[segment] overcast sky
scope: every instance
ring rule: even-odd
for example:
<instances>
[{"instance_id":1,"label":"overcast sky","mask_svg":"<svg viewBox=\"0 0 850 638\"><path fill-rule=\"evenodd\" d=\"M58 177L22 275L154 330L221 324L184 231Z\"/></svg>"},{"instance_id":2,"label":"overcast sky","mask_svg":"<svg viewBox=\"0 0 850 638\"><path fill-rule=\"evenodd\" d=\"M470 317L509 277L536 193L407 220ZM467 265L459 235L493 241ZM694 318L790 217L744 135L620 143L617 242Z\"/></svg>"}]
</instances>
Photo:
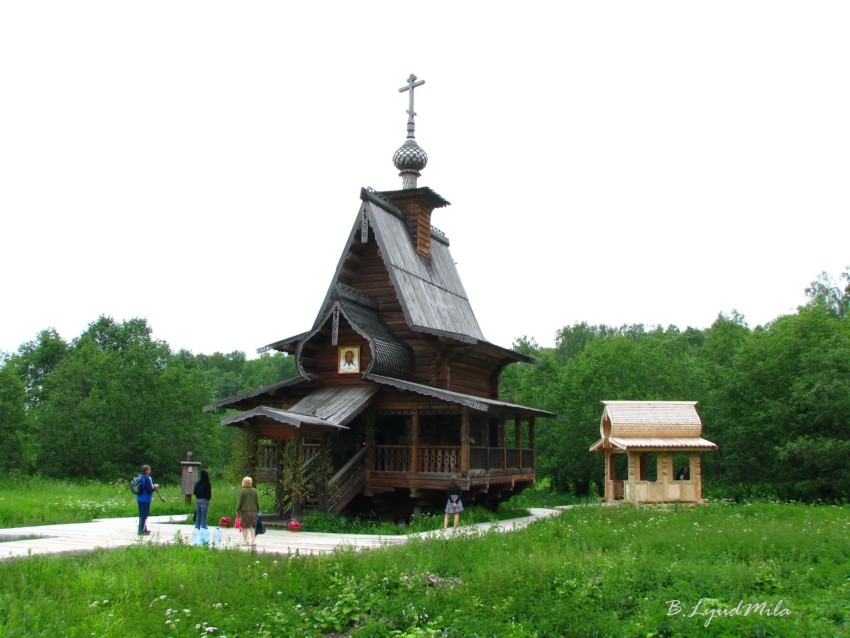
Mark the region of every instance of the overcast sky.
<instances>
[{"instance_id":1,"label":"overcast sky","mask_svg":"<svg viewBox=\"0 0 850 638\"><path fill-rule=\"evenodd\" d=\"M740 311L752 326L766 323L804 303L804 288L823 270L837 277L850 262L850 2L323 2L0 2L0 350L12 351L50 326L70 341L102 313L121 320L145 316L158 338L196 353L246 351L311 328L357 214L361 185L389 191L402 187L390 158L405 139L408 98L397 91L412 72L427 83L416 91L416 138L430 159L419 180L453 203L433 214L432 224L444 231L485 337L504 347L523 334L552 346L557 329L577 322L708 327L720 312Z\"/></svg>"}]
</instances>

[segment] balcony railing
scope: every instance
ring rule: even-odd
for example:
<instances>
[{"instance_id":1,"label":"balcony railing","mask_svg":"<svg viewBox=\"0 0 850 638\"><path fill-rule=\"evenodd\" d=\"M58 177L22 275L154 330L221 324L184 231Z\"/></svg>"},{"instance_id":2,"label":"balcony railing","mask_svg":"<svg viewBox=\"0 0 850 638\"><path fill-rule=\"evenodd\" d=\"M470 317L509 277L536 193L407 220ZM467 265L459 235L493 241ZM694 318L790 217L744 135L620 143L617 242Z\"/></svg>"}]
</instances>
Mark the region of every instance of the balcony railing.
<instances>
[{"instance_id":1,"label":"balcony railing","mask_svg":"<svg viewBox=\"0 0 850 638\"><path fill-rule=\"evenodd\" d=\"M470 447L470 470L496 471L501 470L517 470L534 466L534 450L528 448ZM425 473L440 473L451 474L460 472L461 446L417 446L415 471ZM373 472L414 472L413 446L393 445L374 445ZM271 481L276 480L277 459L275 445L259 445L256 475L257 481ZM314 444L304 444L304 461L308 461L318 455L321 446Z\"/></svg>"},{"instance_id":2,"label":"balcony railing","mask_svg":"<svg viewBox=\"0 0 850 638\"><path fill-rule=\"evenodd\" d=\"M470 470L506 470L532 467L534 462L534 451L528 447L521 450L514 448L482 447L470 447ZM420 472L441 473L455 473L460 471L461 446L418 446L416 470ZM374 472L412 472L412 446L376 445L374 449ZM522 455L522 461L520 464L520 451Z\"/></svg>"},{"instance_id":3,"label":"balcony railing","mask_svg":"<svg viewBox=\"0 0 850 638\"><path fill-rule=\"evenodd\" d=\"M257 464L255 480L258 482L267 482L277 480L277 472L278 462L276 444L260 444L258 447ZM322 446L318 444L309 444L305 443L302 447L303 451L303 458L305 463L318 455Z\"/></svg>"}]
</instances>

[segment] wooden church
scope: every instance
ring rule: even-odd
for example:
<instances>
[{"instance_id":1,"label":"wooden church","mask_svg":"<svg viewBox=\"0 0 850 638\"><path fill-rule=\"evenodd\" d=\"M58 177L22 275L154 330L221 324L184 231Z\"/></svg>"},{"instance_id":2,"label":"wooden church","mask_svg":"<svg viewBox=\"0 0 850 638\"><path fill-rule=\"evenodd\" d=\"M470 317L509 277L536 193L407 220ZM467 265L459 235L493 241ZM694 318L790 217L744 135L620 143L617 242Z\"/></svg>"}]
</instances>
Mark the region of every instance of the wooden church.
<instances>
[{"instance_id":1,"label":"wooden church","mask_svg":"<svg viewBox=\"0 0 850 638\"><path fill-rule=\"evenodd\" d=\"M280 481L282 476L313 482L319 489L295 491L291 505L281 493L281 515L292 505L330 511L405 517L417 511L441 510L452 474L458 476L466 502L493 507L535 483L534 419L555 416L545 411L498 400L499 374L512 362L532 362L527 356L488 342L482 333L450 253L448 238L431 225L432 213L450 203L430 188L416 186L428 157L415 141L413 90L424 82L411 75L402 91L409 91L407 139L392 158L403 180L403 189L379 192L361 189L359 210L315 322L308 331L271 343L258 351L276 350L295 356L297 377L226 399L204 408L238 410L221 420L224 425L242 428L245 435L248 473L258 481ZM297 468L283 460L296 448Z\"/></svg>"}]
</instances>

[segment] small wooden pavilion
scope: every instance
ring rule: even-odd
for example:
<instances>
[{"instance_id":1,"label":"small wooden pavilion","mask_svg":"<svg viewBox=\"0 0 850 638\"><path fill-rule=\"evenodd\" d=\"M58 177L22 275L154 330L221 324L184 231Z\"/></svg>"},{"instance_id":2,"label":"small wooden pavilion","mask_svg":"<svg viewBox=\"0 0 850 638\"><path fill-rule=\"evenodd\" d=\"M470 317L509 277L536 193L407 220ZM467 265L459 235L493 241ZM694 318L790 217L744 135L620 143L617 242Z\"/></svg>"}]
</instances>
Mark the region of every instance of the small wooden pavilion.
<instances>
[{"instance_id":1,"label":"small wooden pavilion","mask_svg":"<svg viewBox=\"0 0 850 638\"><path fill-rule=\"evenodd\" d=\"M701 472L701 452L717 450L716 444L702 438L702 422L696 410L696 401L603 401L604 409L600 426L601 438L590 448L590 452L603 452L605 456L605 501L622 500L635 503L646 502L696 502L702 499Z\"/></svg>"},{"instance_id":2,"label":"small wooden pavilion","mask_svg":"<svg viewBox=\"0 0 850 638\"><path fill-rule=\"evenodd\" d=\"M318 466L323 466L322 488L307 506L335 513L345 511L402 517L417 509L434 511L445 503L445 489L454 473L459 476L465 499L491 507L532 485L535 479L534 418L555 416L547 411L500 401L498 391L499 375L508 364L532 360L519 353L488 342L481 331L449 249L449 239L431 225L432 212L450 203L428 187L417 187L417 179L428 158L414 139L413 89L424 83L411 76L402 91L411 92L407 139L392 159L402 178L403 190L382 191L362 188L353 225L341 253L336 270L313 326L307 331L260 348L294 355L299 376L223 400L204 408L236 410L222 419L222 424L243 429L249 456L247 469L259 481L281 481L284 449L297 440L301 453L300 475L315 480Z\"/></svg>"}]
</instances>

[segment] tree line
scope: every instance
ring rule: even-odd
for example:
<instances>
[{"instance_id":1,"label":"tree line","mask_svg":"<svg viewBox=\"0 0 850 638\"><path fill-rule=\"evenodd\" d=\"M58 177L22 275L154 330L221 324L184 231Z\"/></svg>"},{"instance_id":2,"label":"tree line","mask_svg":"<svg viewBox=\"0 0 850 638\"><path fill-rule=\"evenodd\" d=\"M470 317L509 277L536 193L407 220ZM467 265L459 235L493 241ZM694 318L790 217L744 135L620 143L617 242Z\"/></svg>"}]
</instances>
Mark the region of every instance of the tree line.
<instances>
[{"instance_id":1,"label":"tree line","mask_svg":"<svg viewBox=\"0 0 850 638\"><path fill-rule=\"evenodd\" d=\"M546 420L536 429L538 474L551 477L555 488L582 494L602 489L603 455L588 453L588 448L599 439L603 400L697 400L705 437L718 445L718 451L703 454L703 477L708 495L737 498L758 496L808 500L848 498L850 489L850 272L842 275L843 288L824 273L806 289L808 302L794 313L752 329L740 313L720 314L708 329L646 328L641 325L614 327L579 323L560 330L554 348L539 348L532 340L522 339L514 345L539 363L510 366L501 377L503 400L540 407L562 416L561 420Z\"/></svg>"},{"instance_id":2,"label":"tree line","mask_svg":"<svg viewBox=\"0 0 850 638\"><path fill-rule=\"evenodd\" d=\"M220 469L228 463L241 436L237 429L220 427L218 414L203 412L202 407L226 397L295 376L294 359L277 353L250 360L241 352L194 355L184 349L174 353L165 342L152 338L152 331L143 318L120 322L101 316L69 344L53 329L42 330L33 341L21 345L16 353L4 356L0 374L0 470L43 474L48 476L111 480L134 473L142 462L154 464L160 477L176 479L180 462L189 450L207 467Z\"/></svg>"},{"instance_id":3,"label":"tree line","mask_svg":"<svg viewBox=\"0 0 850 638\"><path fill-rule=\"evenodd\" d=\"M538 477L549 477L556 489L581 495L600 490L603 474L602 457L587 450L598 439L603 400L697 400L706 438L718 444L718 452L703 454L704 485L708 496L746 497L759 496L809 500L846 498L850 490L850 272L844 272L840 284L823 274L806 289L808 302L794 313L752 329L740 313L720 314L708 329L574 324L558 331L555 348L540 348L532 339L520 338L513 347L537 360L534 364L511 364L501 376L501 399L552 411L561 417L539 421L536 430ZM207 467L220 470L230 462L241 436L237 429L219 426L220 415L201 411L205 404L295 376L294 358L277 353L250 360L241 352L193 355L154 338L144 318L122 322L101 316L69 343L53 329L44 330L16 352L2 355L0 378L0 471L38 472L48 476L110 480L133 473L141 462L156 464L158 476L174 478L188 449Z\"/></svg>"}]
</instances>

